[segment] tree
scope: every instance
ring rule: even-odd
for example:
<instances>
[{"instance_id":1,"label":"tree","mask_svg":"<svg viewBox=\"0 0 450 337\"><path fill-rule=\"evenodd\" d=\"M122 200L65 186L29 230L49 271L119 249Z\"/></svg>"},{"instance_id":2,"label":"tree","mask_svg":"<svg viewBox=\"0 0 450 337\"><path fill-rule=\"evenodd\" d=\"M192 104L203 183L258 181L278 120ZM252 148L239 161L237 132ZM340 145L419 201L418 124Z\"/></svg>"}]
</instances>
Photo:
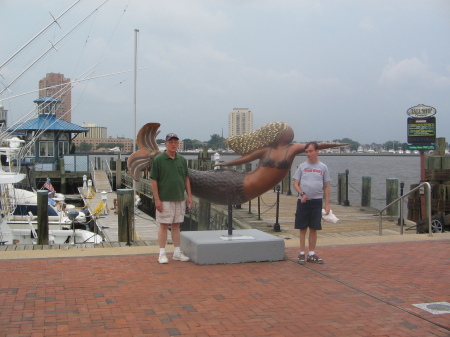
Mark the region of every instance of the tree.
<instances>
[{"instance_id":1,"label":"tree","mask_svg":"<svg viewBox=\"0 0 450 337\"><path fill-rule=\"evenodd\" d=\"M187 150L192 150L197 149L202 147L203 143L198 140L194 139L185 139L183 140L184 144L184 149Z\"/></svg>"},{"instance_id":2,"label":"tree","mask_svg":"<svg viewBox=\"0 0 450 337\"><path fill-rule=\"evenodd\" d=\"M78 151L83 152L87 152L91 150L93 146L94 145L85 142L81 142L79 146L77 148Z\"/></svg>"},{"instance_id":3,"label":"tree","mask_svg":"<svg viewBox=\"0 0 450 337\"><path fill-rule=\"evenodd\" d=\"M214 150L223 149L225 148L224 143L224 138L217 134L213 134L212 136L211 134L211 139L207 142L207 146L212 149Z\"/></svg>"},{"instance_id":4,"label":"tree","mask_svg":"<svg viewBox=\"0 0 450 337\"><path fill-rule=\"evenodd\" d=\"M400 142L398 141L393 141L392 140L385 142L383 145L386 151L391 150L391 149L396 151L399 150L400 144Z\"/></svg>"},{"instance_id":5,"label":"tree","mask_svg":"<svg viewBox=\"0 0 450 337\"><path fill-rule=\"evenodd\" d=\"M124 144L122 143L99 143L96 148L98 149L102 148L106 148L110 149L115 147L119 147L121 150L124 146Z\"/></svg>"},{"instance_id":6,"label":"tree","mask_svg":"<svg viewBox=\"0 0 450 337\"><path fill-rule=\"evenodd\" d=\"M340 139L333 140L333 142L346 143L348 143L351 150L352 151L357 151L360 145L361 145L360 143L349 138L344 138L339 140Z\"/></svg>"}]
</instances>

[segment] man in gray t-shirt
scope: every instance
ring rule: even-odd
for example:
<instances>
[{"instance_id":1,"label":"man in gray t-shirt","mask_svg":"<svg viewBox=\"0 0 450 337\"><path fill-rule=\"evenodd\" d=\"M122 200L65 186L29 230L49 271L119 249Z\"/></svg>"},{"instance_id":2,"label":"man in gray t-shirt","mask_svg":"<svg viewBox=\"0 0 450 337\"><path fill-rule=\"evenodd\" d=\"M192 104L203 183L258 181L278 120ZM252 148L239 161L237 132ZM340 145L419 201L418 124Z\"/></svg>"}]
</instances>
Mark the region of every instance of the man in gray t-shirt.
<instances>
[{"instance_id":1,"label":"man in gray t-shirt","mask_svg":"<svg viewBox=\"0 0 450 337\"><path fill-rule=\"evenodd\" d=\"M316 255L315 251L317 239L317 231L322 229L321 225L322 207L328 215L330 208L329 204L330 196L330 177L328 169L326 165L318 160L319 148L317 142L310 142L305 145L305 152L308 160L300 165L293 176L294 182L293 188L299 193L295 218L295 228L300 230L300 246L299 263L304 265L305 261L316 263L323 263L323 260ZM307 259L305 254L306 242L306 234L309 227L309 253Z\"/></svg>"}]
</instances>

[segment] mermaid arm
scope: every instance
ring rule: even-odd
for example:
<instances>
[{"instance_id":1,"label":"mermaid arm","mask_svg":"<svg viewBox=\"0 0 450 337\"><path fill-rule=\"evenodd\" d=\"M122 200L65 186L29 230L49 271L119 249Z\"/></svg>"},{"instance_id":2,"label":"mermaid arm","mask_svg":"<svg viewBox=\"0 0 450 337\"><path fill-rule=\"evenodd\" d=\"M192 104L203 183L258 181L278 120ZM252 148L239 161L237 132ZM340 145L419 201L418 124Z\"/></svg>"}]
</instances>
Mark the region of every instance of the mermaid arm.
<instances>
[{"instance_id":1,"label":"mermaid arm","mask_svg":"<svg viewBox=\"0 0 450 337\"><path fill-rule=\"evenodd\" d=\"M259 159L263 156L265 152L268 148L266 147L267 148L262 148L254 150L234 160L213 165L214 166L230 166L244 164Z\"/></svg>"},{"instance_id":2,"label":"mermaid arm","mask_svg":"<svg viewBox=\"0 0 450 337\"><path fill-rule=\"evenodd\" d=\"M325 142L321 142L323 143L318 143L319 147L319 150L321 150L335 147L346 146L349 144L347 143L341 143Z\"/></svg>"}]
</instances>

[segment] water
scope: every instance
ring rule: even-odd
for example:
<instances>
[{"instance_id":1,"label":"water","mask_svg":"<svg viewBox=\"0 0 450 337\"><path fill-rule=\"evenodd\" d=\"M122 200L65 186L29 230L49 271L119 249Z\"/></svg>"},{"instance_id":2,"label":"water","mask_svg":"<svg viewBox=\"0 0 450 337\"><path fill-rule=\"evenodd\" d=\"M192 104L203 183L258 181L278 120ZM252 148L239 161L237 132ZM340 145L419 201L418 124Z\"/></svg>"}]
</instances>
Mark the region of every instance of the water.
<instances>
[{"instance_id":1,"label":"water","mask_svg":"<svg viewBox=\"0 0 450 337\"><path fill-rule=\"evenodd\" d=\"M362 176L366 176L371 177L371 207L380 210L386 206L386 179L391 178L396 178L399 182L405 182L404 194L408 193L411 184L416 184L420 182L420 156L403 156L399 155L385 156L371 155L340 156L332 155L334 156L319 155L319 159L328 166L330 172L331 182L331 201L338 201L337 191L338 179L338 174L349 170L349 199L350 205L361 205ZM299 165L306 160L306 156L302 155L296 157L291 168L292 176ZM230 161L239 157L232 155L221 156L221 161ZM186 155L186 159L197 159L196 155ZM251 168L255 168L256 162L254 162Z\"/></svg>"},{"instance_id":2,"label":"water","mask_svg":"<svg viewBox=\"0 0 450 337\"><path fill-rule=\"evenodd\" d=\"M391 178L396 178L399 182L404 182L404 194L408 193L411 184L416 184L420 182L420 156L367 156L320 156L319 159L328 166L330 172L331 182L331 201L338 201L337 193L338 177L338 173L345 173L347 168L349 171L348 179L349 183L349 199L350 205L361 205L362 176L366 176L371 177L371 207L380 210L386 206L386 179ZM303 156L297 156L292 167L292 172L295 172L296 167L307 159Z\"/></svg>"},{"instance_id":3,"label":"water","mask_svg":"<svg viewBox=\"0 0 450 337\"><path fill-rule=\"evenodd\" d=\"M372 191L371 200L371 207L380 210L386 206L386 179L391 178L396 178L399 182L405 182L404 194L408 192L411 184L416 184L420 182L420 155L414 156L391 155L387 156L369 155L341 156L335 155L331 156L323 155L318 158L329 167L331 179L331 201L338 201L337 192L338 174L349 170L349 201L352 206L361 204L362 177L365 176L371 177L371 187ZM299 165L306 160L306 156L302 155L296 157L291 168L292 176ZM239 157L234 155L223 155L220 160L223 161L230 161ZM106 159L117 158L117 156L111 155L101 155L97 157L102 157ZM185 159L197 159L197 155L185 155ZM254 162L251 167L255 168L256 162ZM123 161L128 156L122 156Z\"/></svg>"}]
</instances>

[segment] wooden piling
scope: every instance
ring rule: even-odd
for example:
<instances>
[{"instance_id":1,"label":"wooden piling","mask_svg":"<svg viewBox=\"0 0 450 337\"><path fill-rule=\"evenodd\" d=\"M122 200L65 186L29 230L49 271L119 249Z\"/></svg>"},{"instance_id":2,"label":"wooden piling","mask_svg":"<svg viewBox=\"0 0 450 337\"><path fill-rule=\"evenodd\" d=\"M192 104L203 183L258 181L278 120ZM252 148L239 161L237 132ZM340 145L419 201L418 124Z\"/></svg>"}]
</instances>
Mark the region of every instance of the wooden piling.
<instances>
[{"instance_id":1,"label":"wooden piling","mask_svg":"<svg viewBox=\"0 0 450 337\"><path fill-rule=\"evenodd\" d=\"M367 176L363 176L362 179L362 189L361 202L361 206L368 207L372 206L371 205L371 177Z\"/></svg>"},{"instance_id":2,"label":"wooden piling","mask_svg":"<svg viewBox=\"0 0 450 337\"><path fill-rule=\"evenodd\" d=\"M387 178L386 181L386 205L388 205L399 197L399 186L398 179L396 178ZM386 211L389 216L398 216L399 212L399 208L398 203L395 203L395 204L388 208Z\"/></svg>"},{"instance_id":3,"label":"wooden piling","mask_svg":"<svg viewBox=\"0 0 450 337\"><path fill-rule=\"evenodd\" d=\"M121 159L118 158L116 161L116 184L115 189L117 190L121 188L122 180L122 176Z\"/></svg>"},{"instance_id":4,"label":"wooden piling","mask_svg":"<svg viewBox=\"0 0 450 337\"><path fill-rule=\"evenodd\" d=\"M67 194L66 181L66 176L65 167L64 158L60 158L59 162L60 164L60 169L61 193L65 194L66 192Z\"/></svg>"},{"instance_id":5,"label":"wooden piling","mask_svg":"<svg viewBox=\"0 0 450 337\"><path fill-rule=\"evenodd\" d=\"M38 233L37 244L40 245L49 245L49 240L48 209L48 190L45 189L37 191L37 204L38 208L37 213L37 230L38 228L37 235Z\"/></svg>"},{"instance_id":6,"label":"wooden piling","mask_svg":"<svg viewBox=\"0 0 450 337\"><path fill-rule=\"evenodd\" d=\"M134 193L133 189L117 189L118 205L118 241L123 242L134 241L133 221L134 217Z\"/></svg>"}]
</instances>

